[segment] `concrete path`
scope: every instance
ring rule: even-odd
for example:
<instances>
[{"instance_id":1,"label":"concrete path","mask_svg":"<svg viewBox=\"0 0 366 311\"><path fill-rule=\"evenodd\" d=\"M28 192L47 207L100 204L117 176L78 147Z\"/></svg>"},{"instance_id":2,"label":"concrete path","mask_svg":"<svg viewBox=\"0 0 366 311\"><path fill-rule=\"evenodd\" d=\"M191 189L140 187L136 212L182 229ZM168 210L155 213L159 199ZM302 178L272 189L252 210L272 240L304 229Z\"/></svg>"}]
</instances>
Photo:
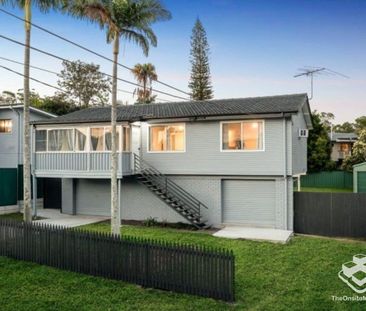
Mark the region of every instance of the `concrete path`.
<instances>
[{"instance_id":1,"label":"concrete path","mask_svg":"<svg viewBox=\"0 0 366 311\"><path fill-rule=\"evenodd\" d=\"M285 243L288 242L293 233L292 231L275 229L265 228L246 227L242 226L227 225L222 229L213 234L213 236L234 239L244 239L266 241L281 243Z\"/></svg>"},{"instance_id":2,"label":"concrete path","mask_svg":"<svg viewBox=\"0 0 366 311\"><path fill-rule=\"evenodd\" d=\"M85 225L104 221L109 219L109 217L97 216L73 215L69 215L60 213L60 210L54 209L39 209L37 212L38 216L47 219L37 220L33 223L54 225L68 227L76 227Z\"/></svg>"}]
</instances>

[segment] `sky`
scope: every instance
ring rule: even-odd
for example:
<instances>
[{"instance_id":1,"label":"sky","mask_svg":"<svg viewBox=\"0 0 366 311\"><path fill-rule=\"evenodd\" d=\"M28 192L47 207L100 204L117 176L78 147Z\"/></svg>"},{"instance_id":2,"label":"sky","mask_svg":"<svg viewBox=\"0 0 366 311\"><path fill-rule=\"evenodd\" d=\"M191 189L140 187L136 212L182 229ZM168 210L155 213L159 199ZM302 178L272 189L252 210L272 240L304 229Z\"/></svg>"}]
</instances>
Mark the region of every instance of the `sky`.
<instances>
[{"instance_id":1,"label":"sky","mask_svg":"<svg viewBox=\"0 0 366 311\"><path fill-rule=\"evenodd\" d=\"M210 66L215 99L275 95L310 92L310 80L306 77L293 78L303 66L326 67L350 77L319 75L314 78L314 96L310 103L313 110L335 113L335 122L352 121L359 116L366 114L366 0L224 0L167 0L162 1L172 14L172 20L156 23L153 28L158 38L158 46L151 48L148 58L144 56L140 48L128 42L121 42L120 63L132 67L137 63L152 62L155 66L160 80L188 92L188 84L190 73L190 64L189 60L191 31L197 17L200 18L206 30L210 47ZM33 22L108 57L112 57L112 46L107 44L105 33L94 24L54 12L44 14L33 8ZM79 60L99 64L104 72L111 73L112 67L111 63L66 43L39 30L33 28L31 42L32 46L48 51L70 60ZM22 22L0 12L0 34L24 42L24 28ZM30 64L59 72L62 68L61 61L32 51ZM0 91L5 90L15 91L22 88L22 77L0 69ZM23 62L23 48L0 38L0 56ZM31 69L31 76L48 83L57 86L57 76ZM52 95L56 90L31 81L31 87L42 95ZM0 59L0 64L22 73L22 66L10 63ZM119 68L119 77L133 81L133 75L127 70ZM156 89L180 96L185 95L160 85L155 84ZM133 100L130 95L120 92L118 98L131 104ZM23 11L4 5L3 8L19 16L23 16ZM133 91L134 87L119 81L119 89ZM158 95L162 99L176 101L172 96Z\"/></svg>"}]
</instances>

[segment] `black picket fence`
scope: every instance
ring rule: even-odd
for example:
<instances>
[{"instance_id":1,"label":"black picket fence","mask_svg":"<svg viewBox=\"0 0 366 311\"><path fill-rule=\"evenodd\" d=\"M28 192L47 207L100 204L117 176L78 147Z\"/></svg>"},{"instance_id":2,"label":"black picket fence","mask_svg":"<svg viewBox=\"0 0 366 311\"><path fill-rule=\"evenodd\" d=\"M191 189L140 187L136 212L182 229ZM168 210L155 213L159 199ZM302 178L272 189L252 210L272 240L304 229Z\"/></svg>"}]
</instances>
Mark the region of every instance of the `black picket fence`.
<instances>
[{"instance_id":1,"label":"black picket fence","mask_svg":"<svg viewBox=\"0 0 366 311\"><path fill-rule=\"evenodd\" d=\"M235 270L233 253L226 250L205 248L130 237L120 237L105 233L88 232L78 229L74 229L45 225L27 224L10 220L0 219L0 255L20 260L28 261L70 271L120 280L148 287L214 298L232 302L234 298L234 282Z\"/></svg>"},{"instance_id":2,"label":"black picket fence","mask_svg":"<svg viewBox=\"0 0 366 311\"><path fill-rule=\"evenodd\" d=\"M366 238L366 193L323 193L301 192L294 192L294 229L296 233L317 235L339 237L357 237Z\"/></svg>"}]
</instances>

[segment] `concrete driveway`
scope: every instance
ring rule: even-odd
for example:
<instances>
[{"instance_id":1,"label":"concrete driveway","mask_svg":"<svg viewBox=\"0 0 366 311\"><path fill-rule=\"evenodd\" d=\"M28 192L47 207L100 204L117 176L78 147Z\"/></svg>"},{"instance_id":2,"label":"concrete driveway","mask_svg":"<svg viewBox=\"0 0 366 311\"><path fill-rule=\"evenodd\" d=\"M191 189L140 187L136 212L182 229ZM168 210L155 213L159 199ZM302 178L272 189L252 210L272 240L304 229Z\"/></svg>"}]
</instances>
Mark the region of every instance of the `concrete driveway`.
<instances>
[{"instance_id":1,"label":"concrete driveway","mask_svg":"<svg viewBox=\"0 0 366 311\"><path fill-rule=\"evenodd\" d=\"M37 220L33 223L44 224L62 226L71 228L100 222L105 221L110 219L109 217L99 216L75 215L69 215L60 213L60 210L56 209L40 209L37 211L37 215L46 219Z\"/></svg>"}]
</instances>

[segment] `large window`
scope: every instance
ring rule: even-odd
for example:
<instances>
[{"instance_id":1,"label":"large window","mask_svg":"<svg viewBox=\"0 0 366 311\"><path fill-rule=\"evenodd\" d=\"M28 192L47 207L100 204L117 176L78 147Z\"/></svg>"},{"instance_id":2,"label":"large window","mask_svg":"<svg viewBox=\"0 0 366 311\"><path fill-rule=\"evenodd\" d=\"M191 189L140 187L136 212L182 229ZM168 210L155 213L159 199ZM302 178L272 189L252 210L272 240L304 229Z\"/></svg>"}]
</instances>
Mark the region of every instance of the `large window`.
<instances>
[{"instance_id":1,"label":"large window","mask_svg":"<svg viewBox=\"0 0 366 311\"><path fill-rule=\"evenodd\" d=\"M73 151L73 129L53 129L48 131L48 151Z\"/></svg>"},{"instance_id":2,"label":"large window","mask_svg":"<svg viewBox=\"0 0 366 311\"><path fill-rule=\"evenodd\" d=\"M109 126L101 127L80 127L60 129L37 129L35 135L35 148L37 152L58 151L70 152L74 151L77 152L86 152L90 151L99 152L111 151L112 147L112 142L111 127ZM120 151L121 142L123 146L123 151L130 151L131 148L130 127L123 127L123 139L121 140L121 133L122 127L118 125L117 128L117 151Z\"/></svg>"},{"instance_id":3,"label":"large window","mask_svg":"<svg viewBox=\"0 0 366 311\"><path fill-rule=\"evenodd\" d=\"M0 133L11 133L12 131L12 120L0 120Z\"/></svg>"},{"instance_id":4,"label":"large window","mask_svg":"<svg viewBox=\"0 0 366 311\"><path fill-rule=\"evenodd\" d=\"M237 150L248 151L260 151L264 149L264 140L263 121L244 121L240 122L222 122L222 151L233 151Z\"/></svg>"},{"instance_id":5,"label":"large window","mask_svg":"<svg viewBox=\"0 0 366 311\"><path fill-rule=\"evenodd\" d=\"M182 124L178 124L174 125L154 125L150 126L149 131L149 152L181 152L185 151L185 126Z\"/></svg>"}]
</instances>

